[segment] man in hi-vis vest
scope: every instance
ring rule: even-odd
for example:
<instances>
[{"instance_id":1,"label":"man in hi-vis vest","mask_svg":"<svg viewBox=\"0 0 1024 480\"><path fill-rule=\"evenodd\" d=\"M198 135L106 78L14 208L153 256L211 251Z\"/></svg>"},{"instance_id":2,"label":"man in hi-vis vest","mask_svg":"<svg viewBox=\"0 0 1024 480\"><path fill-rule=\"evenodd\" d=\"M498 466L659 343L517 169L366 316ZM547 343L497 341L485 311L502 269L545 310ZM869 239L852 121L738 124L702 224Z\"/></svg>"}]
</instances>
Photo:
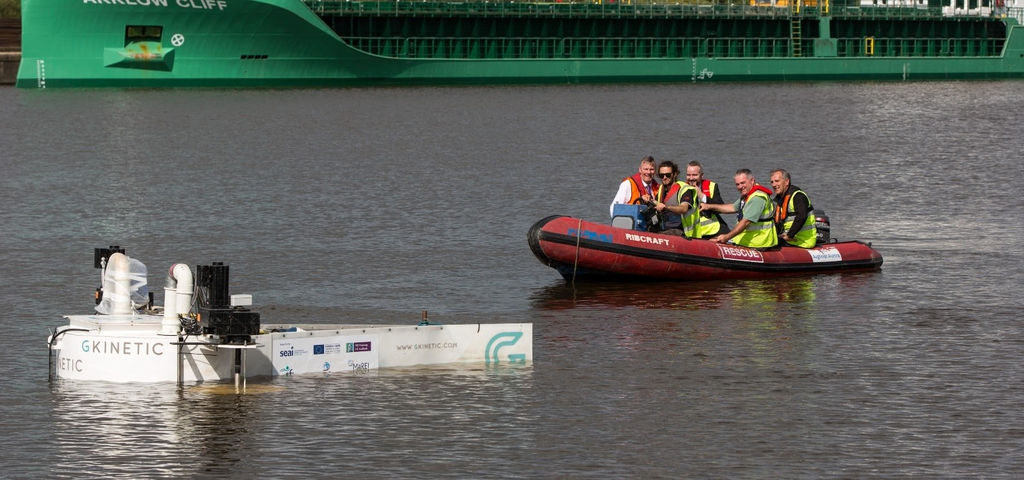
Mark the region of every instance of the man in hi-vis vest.
<instances>
[{"instance_id":1,"label":"man in hi-vis vest","mask_svg":"<svg viewBox=\"0 0 1024 480\"><path fill-rule=\"evenodd\" d=\"M790 245L805 248L813 248L817 240L817 234L814 215L812 215L813 208L806 193L798 187L791 184L791 176L785 169L776 169L771 172L770 183L775 194L774 201L776 205L775 221L780 241Z\"/></svg>"},{"instance_id":2,"label":"man in hi-vis vest","mask_svg":"<svg viewBox=\"0 0 1024 480\"><path fill-rule=\"evenodd\" d=\"M732 204L717 205L711 204L701 204L701 210L712 210L721 213L738 213L738 221L734 228L727 233L709 239L717 243L725 243L730 241L734 244L754 248L765 248L777 246L778 241L774 221L774 209L775 205L771 198L772 191L757 183L750 169L741 169L736 172L734 179L737 190L740 194L740 198Z\"/></svg>"},{"instance_id":3,"label":"man in hi-vis vest","mask_svg":"<svg viewBox=\"0 0 1024 480\"><path fill-rule=\"evenodd\" d=\"M699 196L698 203L725 204L717 183L708 179L704 178L704 171L701 163L697 161L690 161L686 168L686 182L696 188ZM709 210L700 212L699 222L696 228L694 238L709 239L729 230L728 226L719 213Z\"/></svg>"},{"instance_id":4,"label":"man in hi-vis vest","mask_svg":"<svg viewBox=\"0 0 1024 480\"><path fill-rule=\"evenodd\" d=\"M660 233L668 235L679 235L694 239L699 216L697 205L697 190L687 183L678 179L679 173L678 165L670 161L663 161L658 167L658 176L662 183L656 197L655 209L659 212L660 222Z\"/></svg>"}]
</instances>

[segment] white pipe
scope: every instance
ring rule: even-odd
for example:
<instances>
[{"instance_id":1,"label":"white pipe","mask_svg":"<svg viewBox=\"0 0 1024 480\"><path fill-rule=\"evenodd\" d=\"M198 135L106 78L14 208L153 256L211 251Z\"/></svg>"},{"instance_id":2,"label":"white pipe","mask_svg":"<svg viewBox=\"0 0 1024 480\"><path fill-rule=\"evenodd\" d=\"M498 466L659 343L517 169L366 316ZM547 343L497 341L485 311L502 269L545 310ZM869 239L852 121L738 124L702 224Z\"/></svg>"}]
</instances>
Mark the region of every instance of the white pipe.
<instances>
[{"instance_id":1,"label":"white pipe","mask_svg":"<svg viewBox=\"0 0 1024 480\"><path fill-rule=\"evenodd\" d=\"M193 280L190 268L186 264L177 263L170 267L166 281L164 301L164 315L161 324L161 334L172 335L177 334L180 329L179 314L186 314L190 312L193 286Z\"/></svg>"},{"instance_id":2,"label":"white pipe","mask_svg":"<svg viewBox=\"0 0 1024 480\"><path fill-rule=\"evenodd\" d=\"M108 260L105 273L106 279L103 286L104 295L109 297L111 301L111 314L131 314L133 311L131 301L130 278L130 271L129 260L126 255L119 253L113 253Z\"/></svg>"},{"instance_id":3,"label":"white pipe","mask_svg":"<svg viewBox=\"0 0 1024 480\"><path fill-rule=\"evenodd\" d=\"M164 289L164 310L163 319L161 323L162 329L160 334L173 335L177 333L179 329L180 323L177 317L176 308L176 290L172 278L168 275L167 284Z\"/></svg>"},{"instance_id":4,"label":"white pipe","mask_svg":"<svg viewBox=\"0 0 1024 480\"><path fill-rule=\"evenodd\" d=\"M185 264L179 263L171 266L171 273L177 281L177 294L176 313L184 315L191 312L192 300L194 287L193 280L193 276L189 266Z\"/></svg>"}]
</instances>

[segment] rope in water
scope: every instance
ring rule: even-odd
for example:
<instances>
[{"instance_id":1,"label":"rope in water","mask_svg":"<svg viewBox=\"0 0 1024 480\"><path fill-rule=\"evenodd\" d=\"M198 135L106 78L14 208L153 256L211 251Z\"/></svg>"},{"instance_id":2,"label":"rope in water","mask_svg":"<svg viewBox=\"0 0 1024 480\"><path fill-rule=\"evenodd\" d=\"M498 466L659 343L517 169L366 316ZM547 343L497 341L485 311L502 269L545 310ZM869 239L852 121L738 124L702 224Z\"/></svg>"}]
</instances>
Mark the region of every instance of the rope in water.
<instances>
[{"instance_id":1,"label":"rope in water","mask_svg":"<svg viewBox=\"0 0 1024 480\"><path fill-rule=\"evenodd\" d=\"M578 220L577 234L576 247L573 273L571 281L574 284L578 263L581 234L581 229L582 219Z\"/></svg>"}]
</instances>

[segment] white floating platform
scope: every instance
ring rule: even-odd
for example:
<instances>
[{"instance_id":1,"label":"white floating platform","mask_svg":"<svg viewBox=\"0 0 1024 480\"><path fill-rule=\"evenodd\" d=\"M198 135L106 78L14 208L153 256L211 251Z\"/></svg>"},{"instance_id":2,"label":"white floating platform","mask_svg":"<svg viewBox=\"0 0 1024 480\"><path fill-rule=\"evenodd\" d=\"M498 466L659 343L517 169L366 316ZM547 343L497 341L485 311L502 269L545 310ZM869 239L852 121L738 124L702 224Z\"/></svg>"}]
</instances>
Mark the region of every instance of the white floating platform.
<instances>
[{"instance_id":1,"label":"white floating platform","mask_svg":"<svg viewBox=\"0 0 1024 480\"><path fill-rule=\"evenodd\" d=\"M66 316L69 325L58 328L49 340L52 372L56 378L80 380L122 382L188 382L225 381L248 378L310 373L363 371L380 368L472 362L496 365L532 363L532 324L386 325L320 325L264 324L247 344L221 343L223 339L212 335L161 334L163 316L142 314Z\"/></svg>"}]
</instances>

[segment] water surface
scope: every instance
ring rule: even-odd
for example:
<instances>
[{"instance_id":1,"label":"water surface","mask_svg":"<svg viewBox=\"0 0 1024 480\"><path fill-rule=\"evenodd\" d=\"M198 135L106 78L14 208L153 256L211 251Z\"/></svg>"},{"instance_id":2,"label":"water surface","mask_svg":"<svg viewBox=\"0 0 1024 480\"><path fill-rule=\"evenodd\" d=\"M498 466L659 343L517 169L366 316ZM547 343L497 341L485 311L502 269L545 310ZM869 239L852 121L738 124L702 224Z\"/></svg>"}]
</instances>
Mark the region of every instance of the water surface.
<instances>
[{"instance_id":1,"label":"water surface","mask_svg":"<svg viewBox=\"0 0 1024 480\"><path fill-rule=\"evenodd\" d=\"M0 105L8 120L0 125L0 246L3 362L9 372L0 391L3 476L19 478L250 476L497 477L928 478L1014 478L1024 474L1024 339L1019 324L1024 199L1014 188L1024 141L1019 132L1024 93L1020 82L932 82L271 90L0 90ZM230 264L233 293L252 293L265 322L416 322L424 309L439 322L533 322L535 361L525 369L469 365L274 379L240 394L210 386L47 383L44 338L62 315L89 312L99 273L92 268L92 249L118 243L149 266L151 287L158 292L171 262ZM562 214L603 221L617 184L647 154L680 162L699 159L732 201L732 172L749 167L765 183L771 169L783 166L831 218L833 237L870 241L886 258L881 272L726 282L568 285L532 257L526 242L528 226L547 215Z\"/></svg>"}]
</instances>

